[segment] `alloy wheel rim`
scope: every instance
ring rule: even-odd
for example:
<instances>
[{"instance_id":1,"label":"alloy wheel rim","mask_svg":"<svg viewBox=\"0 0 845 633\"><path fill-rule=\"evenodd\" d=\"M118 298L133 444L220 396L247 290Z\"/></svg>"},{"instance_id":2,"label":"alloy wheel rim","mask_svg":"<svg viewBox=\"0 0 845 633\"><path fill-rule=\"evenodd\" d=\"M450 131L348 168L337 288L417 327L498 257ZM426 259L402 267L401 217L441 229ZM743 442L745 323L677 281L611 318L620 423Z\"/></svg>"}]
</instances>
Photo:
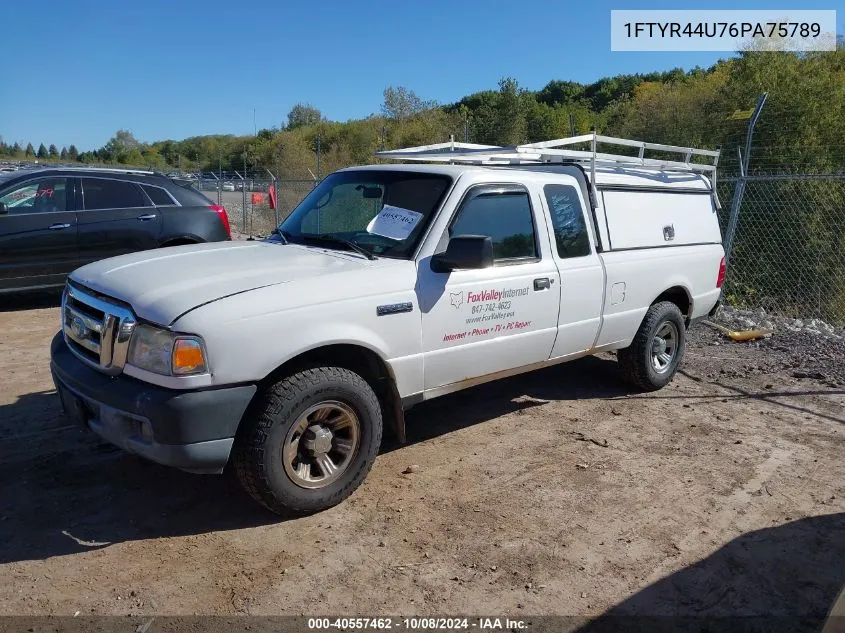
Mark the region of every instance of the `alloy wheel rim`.
<instances>
[{"instance_id":1,"label":"alloy wheel rim","mask_svg":"<svg viewBox=\"0 0 845 633\"><path fill-rule=\"evenodd\" d=\"M347 405L338 401L324 401L308 408L299 416L288 432L282 448L282 459L286 474L298 486L308 489L316 489L326 487L342 476L357 453L360 441L360 422L356 413Z\"/></svg>"},{"instance_id":2,"label":"alloy wheel rim","mask_svg":"<svg viewBox=\"0 0 845 633\"><path fill-rule=\"evenodd\" d=\"M667 372L672 365L677 355L679 338L679 333L676 325L669 321L664 321L656 330L652 339L651 352L651 360L653 369L659 374Z\"/></svg>"}]
</instances>

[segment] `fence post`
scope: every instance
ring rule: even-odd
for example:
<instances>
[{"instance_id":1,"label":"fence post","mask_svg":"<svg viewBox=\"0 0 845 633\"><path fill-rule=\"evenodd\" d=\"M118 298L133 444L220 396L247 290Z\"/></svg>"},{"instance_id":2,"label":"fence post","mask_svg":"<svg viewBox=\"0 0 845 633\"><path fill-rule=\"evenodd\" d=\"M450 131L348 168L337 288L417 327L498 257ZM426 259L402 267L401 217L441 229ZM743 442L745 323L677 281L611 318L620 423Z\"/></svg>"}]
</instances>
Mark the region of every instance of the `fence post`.
<instances>
[{"instance_id":1,"label":"fence post","mask_svg":"<svg viewBox=\"0 0 845 633\"><path fill-rule=\"evenodd\" d=\"M748 125L744 156L738 147L737 148L740 166L740 177L736 185L732 202L728 226L726 232L724 245L726 265L730 263L731 254L741 205L744 193L748 171L748 167L754 130L762 108L767 98L767 93L763 93L758 100L757 104Z\"/></svg>"},{"instance_id":2,"label":"fence post","mask_svg":"<svg viewBox=\"0 0 845 633\"><path fill-rule=\"evenodd\" d=\"M222 155L223 154L219 155L218 167L217 200L217 204L222 207Z\"/></svg>"},{"instance_id":3,"label":"fence post","mask_svg":"<svg viewBox=\"0 0 845 633\"><path fill-rule=\"evenodd\" d=\"M247 223L247 205L246 186L247 164L247 153L246 150L243 154L243 168L244 170L243 175L242 190L243 194L242 199L242 204L243 228L243 232L246 233Z\"/></svg>"}]
</instances>

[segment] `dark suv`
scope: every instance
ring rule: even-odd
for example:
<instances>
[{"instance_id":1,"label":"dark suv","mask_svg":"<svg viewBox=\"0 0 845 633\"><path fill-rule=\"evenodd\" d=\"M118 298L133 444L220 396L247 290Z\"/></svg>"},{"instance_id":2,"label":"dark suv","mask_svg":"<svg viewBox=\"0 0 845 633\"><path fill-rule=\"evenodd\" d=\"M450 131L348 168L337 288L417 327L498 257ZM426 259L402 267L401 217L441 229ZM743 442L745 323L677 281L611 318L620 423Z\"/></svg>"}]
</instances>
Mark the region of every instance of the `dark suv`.
<instances>
[{"instance_id":1,"label":"dark suv","mask_svg":"<svg viewBox=\"0 0 845 633\"><path fill-rule=\"evenodd\" d=\"M155 172L86 168L41 168L0 174L0 293L63 285L67 274L76 268L93 261L135 251L193 243L231 240L230 224L225 210L191 187L190 182L176 180Z\"/></svg>"}]
</instances>

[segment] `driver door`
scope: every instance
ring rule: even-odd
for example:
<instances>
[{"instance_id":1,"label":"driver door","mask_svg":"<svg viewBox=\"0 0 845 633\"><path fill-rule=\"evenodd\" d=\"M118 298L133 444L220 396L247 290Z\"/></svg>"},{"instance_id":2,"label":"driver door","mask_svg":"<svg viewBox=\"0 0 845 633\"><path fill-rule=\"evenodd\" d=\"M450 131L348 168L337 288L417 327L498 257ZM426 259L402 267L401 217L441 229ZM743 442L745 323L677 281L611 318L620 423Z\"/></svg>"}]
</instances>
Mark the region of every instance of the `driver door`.
<instances>
[{"instance_id":1,"label":"driver door","mask_svg":"<svg viewBox=\"0 0 845 633\"><path fill-rule=\"evenodd\" d=\"M66 275L78 266L77 235L77 218L72 206L73 196L69 189L69 179L62 177L42 177L14 185L0 193L0 201L5 205L6 213L0 216L0 289L11 289L29 287L44 287L64 284Z\"/></svg>"},{"instance_id":2,"label":"driver door","mask_svg":"<svg viewBox=\"0 0 845 633\"><path fill-rule=\"evenodd\" d=\"M420 263L418 285L422 315L424 365L424 382L426 390L465 382L477 377L528 365L548 359L555 341L560 299L560 278L550 248L541 206L535 195L522 185L477 185L468 190L448 227L448 237L459 235L484 235L492 238L494 266L475 270L454 270L448 273L434 272L426 259Z\"/></svg>"}]
</instances>

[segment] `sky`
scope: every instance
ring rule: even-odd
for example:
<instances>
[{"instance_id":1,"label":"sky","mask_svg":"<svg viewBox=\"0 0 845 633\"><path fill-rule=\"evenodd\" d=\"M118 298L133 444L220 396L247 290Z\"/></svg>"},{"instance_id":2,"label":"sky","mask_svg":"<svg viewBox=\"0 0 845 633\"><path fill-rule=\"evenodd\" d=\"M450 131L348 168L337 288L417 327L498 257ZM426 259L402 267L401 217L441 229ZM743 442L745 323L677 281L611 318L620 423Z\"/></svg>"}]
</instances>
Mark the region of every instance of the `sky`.
<instances>
[{"instance_id":1,"label":"sky","mask_svg":"<svg viewBox=\"0 0 845 633\"><path fill-rule=\"evenodd\" d=\"M500 77L513 76L522 87L537 91L554 78L589 83L614 74L710 66L730 52L612 52L610 45L610 9L632 8L627 2L544 0L310 0L202 0L147 0L140 2L105 0L40 0L36 2L0 1L3 46L0 55L0 136L7 142L55 143L59 147L75 144L80 151L101 147L119 128L129 129L139 140L147 142L206 134L251 134L256 129L282 126L291 107L299 101L313 104L332 120L358 119L380 111L385 86L406 86L424 98L447 104L479 90L496 89ZM837 30L841 33L845 9L839 2L750 0L741 4L711 0L706 9L837 9ZM678 2L638 2L640 9L678 9Z\"/></svg>"}]
</instances>

